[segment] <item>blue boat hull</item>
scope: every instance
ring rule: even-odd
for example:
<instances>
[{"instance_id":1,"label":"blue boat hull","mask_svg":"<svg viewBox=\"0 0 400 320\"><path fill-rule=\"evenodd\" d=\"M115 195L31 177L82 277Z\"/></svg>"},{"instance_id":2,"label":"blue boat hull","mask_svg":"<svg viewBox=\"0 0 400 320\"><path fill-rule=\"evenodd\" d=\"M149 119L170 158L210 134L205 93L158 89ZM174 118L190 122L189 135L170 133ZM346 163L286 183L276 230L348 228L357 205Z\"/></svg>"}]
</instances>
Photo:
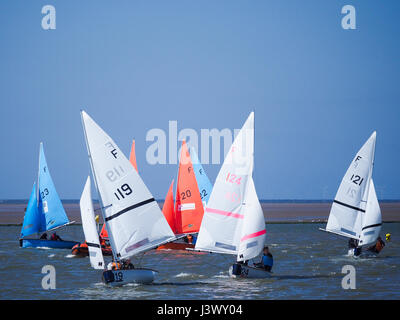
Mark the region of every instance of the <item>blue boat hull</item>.
<instances>
[{"instance_id":1,"label":"blue boat hull","mask_svg":"<svg viewBox=\"0 0 400 320\"><path fill-rule=\"evenodd\" d=\"M52 240L36 239L20 239L20 247L25 248L33 248L44 247L58 249L73 249L71 248L75 245L80 243L79 242L73 241L63 241L65 240L57 241Z\"/></svg>"}]
</instances>

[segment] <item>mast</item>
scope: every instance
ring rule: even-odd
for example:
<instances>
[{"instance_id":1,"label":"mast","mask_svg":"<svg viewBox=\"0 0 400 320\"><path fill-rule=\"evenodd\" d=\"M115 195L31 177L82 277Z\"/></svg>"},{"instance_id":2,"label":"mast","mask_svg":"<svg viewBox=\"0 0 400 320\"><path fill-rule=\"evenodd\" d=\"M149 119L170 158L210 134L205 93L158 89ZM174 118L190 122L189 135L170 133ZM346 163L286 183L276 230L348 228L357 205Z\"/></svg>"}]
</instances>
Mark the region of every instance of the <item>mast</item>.
<instances>
[{"instance_id":1,"label":"mast","mask_svg":"<svg viewBox=\"0 0 400 320\"><path fill-rule=\"evenodd\" d=\"M83 127L85 140L86 145L88 153L89 161L92 172L93 179L95 184L96 192L97 190L98 198L100 203L100 207L102 214L104 222L105 224L105 219L104 206L98 187L97 179L93 164L89 145L88 143L86 130L85 123L83 119L83 115L82 114L83 110L81 110L81 119ZM116 256L114 250L111 250L113 255L113 258L115 262L119 261ZM112 237L108 237L113 247L115 248L115 246L113 242Z\"/></svg>"}]
</instances>

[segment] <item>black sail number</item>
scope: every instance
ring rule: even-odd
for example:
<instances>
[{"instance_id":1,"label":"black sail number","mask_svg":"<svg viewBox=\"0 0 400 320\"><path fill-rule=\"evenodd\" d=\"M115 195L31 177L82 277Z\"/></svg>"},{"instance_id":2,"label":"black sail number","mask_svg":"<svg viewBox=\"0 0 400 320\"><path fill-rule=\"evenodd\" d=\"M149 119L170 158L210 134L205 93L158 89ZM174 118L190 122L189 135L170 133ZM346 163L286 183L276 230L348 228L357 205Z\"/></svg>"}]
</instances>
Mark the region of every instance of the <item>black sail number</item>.
<instances>
[{"instance_id":1,"label":"black sail number","mask_svg":"<svg viewBox=\"0 0 400 320\"><path fill-rule=\"evenodd\" d=\"M200 192L201 199L202 199L208 195L207 191L205 189L201 189L203 190Z\"/></svg>"},{"instance_id":2,"label":"black sail number","mask_svg":"<svg viewBox=\"0 0 400 320\"><path fill-rule=\"evenodd\" d=\"M189 189L187 190L186 191L181 193L181 200L185 200L186 198L190 198L191 196L191 192Z\"/></svg>"},{"instance_id":3,"label":"black sail number","mask_svg":"<svg viewBox=\"0 0 400 320\"><path fill-rule=\"evenodd\" d=\"M358 175L355 175L353 174L350 179L351 181L357 185L361 186L362 182L363 182L364 178L362 178Z\"/></svg>"},{"instance_id":4,"label":"black sail number","mask_svg":"<svg viewBox=\"0 0 400 320\"><path fill-rule=\"evenodd\" d=\"M48 194L49 196L49 192L47 188L45 188L41 193L41 198L44 199Z\"/></svg>"},{"instance_id":5,"label":"black sail number","mask_svg":"<svg viewBox=\"0 0 400 320\"><path fill-rule=\"evenodd\" d=\"M123 184L120 188L119 187L115 193L114 191L114 194L118 200L124 199L125 197L129 195L133 192L131 188L128 184Z\"/></svg>"}]
</instances>

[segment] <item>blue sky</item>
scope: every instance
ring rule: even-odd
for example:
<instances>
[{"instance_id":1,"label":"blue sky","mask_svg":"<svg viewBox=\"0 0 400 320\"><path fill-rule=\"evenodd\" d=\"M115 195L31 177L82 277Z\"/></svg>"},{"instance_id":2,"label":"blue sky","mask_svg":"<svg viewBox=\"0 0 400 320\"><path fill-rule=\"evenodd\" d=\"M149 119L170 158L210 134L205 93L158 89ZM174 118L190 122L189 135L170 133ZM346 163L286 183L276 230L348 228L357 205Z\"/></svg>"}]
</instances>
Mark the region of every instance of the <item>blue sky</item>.
<instances>
[{"instance_id":1,"label":"blue sky","mask_svg":"<svg viewBox=\"0 0 400 320\"><path fill-rule=\"evenodd\" d=\"M163 198L177 170L177 165L149 165L144 154L151 143L146 141L146 133L153 128L168 129L168 120L178 120L178 129L193 128L199 132L203 128L240 128L251 110L256 112L256 159L254 176L259 199L332 199L344 174L354 155L373 131L377 130L377 148L373 175L379 199L400 199L399 139L400 101L399 78L400 70L399 20L400 2L368 0L330 1L309 0L299 1L89 1L0 1L0 133L2 143L0 199L27 199L37 174L39 143L43 141L49 167L59 194L63 199L76 199L80 197L89 169L79 111L82 107L90 114L128 155L132 138L136 138L137 162L142 177L156 198ZM341 7L350 3L356 8L357 30L344 30L341 26ZM41 9L46 3L56 7L56 30L43 30ZM213 183L220 165L205 165L205 169Z\"/></svg>"}]
</instances>

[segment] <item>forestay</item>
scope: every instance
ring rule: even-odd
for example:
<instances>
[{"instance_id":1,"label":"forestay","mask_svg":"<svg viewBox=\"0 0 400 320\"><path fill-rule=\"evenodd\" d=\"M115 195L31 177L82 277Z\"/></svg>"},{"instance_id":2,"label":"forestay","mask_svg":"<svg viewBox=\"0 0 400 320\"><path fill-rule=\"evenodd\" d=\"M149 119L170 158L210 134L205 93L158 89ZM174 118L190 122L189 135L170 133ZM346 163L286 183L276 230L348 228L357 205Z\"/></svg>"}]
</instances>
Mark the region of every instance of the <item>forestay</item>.
<instances>
[{"instance_id":1,"label":"forestay","mask_svg":"<svg viewBox=\"0 0 400 320\"><path fill-rule=\"evenodd\" d=\"M91 166L97 189L101 200L102 210L114 256L120 260L148 250L175 239L174 235L155 200L135 169L115 143L93 120L88 114L82 111L82 118Z\"/></svg>"},{"instance_id":2,"label":"forestay","mask_svg":"<svg viewBox=\"0 0 400 320\"><path fill-rule=\"evenodd\" d=\"M203 219L196 244L195 250L200 250L231 254L237 254L239 250L239 246L243 231L242 226L246 214L251 211L249 206L243 205L253 167L254 141L254 113L251 113L241 130L235 139L227 155L218 175L211 194ZM253 198L250 192L249 197Z\"/></svg>"},{"instance_id":3,"label":"forestay","mask_svg":"<svg viewBox=\"0 0 400 320\"><path fill-rule=\"evenodd\" d=\"M369 187L372 173L376 139L376 132L374 132L359 151L349 167L340 185L331 209L327 225L326 230L337 234L356 239L360 239L362 234L362 226L363 216L366 211L367 198L369 193Z\"/></svg>"},{"instance_id":4,"label":"forestay","mask_svg":"<svg viewBox=\"0 0 400 320\"><path fill-rule=\"evenodd\" d=\"M371 178L370 183L369 192L367 204L366 211L363 218L362 225L362 235L360 241L361 244L364 245L375 243L379 235L382 225L382 221L381 212L376 193L373 181Z\"/></svg>"},{"instance_id":5,"label":"forestay","mask_svg":"<svg viewBox=\"0 0 400 320\"><path fill-rule=\"evenodd\" d=\"M82 222L83 229L85 237L86 243L88 247L89 254L91 266L96 269L104 269L104 260L97 230L91 194L91 184L90 177L88 177L83 191L81 196L80 203L80 207Z\"/></svg>"}]
</instances>

